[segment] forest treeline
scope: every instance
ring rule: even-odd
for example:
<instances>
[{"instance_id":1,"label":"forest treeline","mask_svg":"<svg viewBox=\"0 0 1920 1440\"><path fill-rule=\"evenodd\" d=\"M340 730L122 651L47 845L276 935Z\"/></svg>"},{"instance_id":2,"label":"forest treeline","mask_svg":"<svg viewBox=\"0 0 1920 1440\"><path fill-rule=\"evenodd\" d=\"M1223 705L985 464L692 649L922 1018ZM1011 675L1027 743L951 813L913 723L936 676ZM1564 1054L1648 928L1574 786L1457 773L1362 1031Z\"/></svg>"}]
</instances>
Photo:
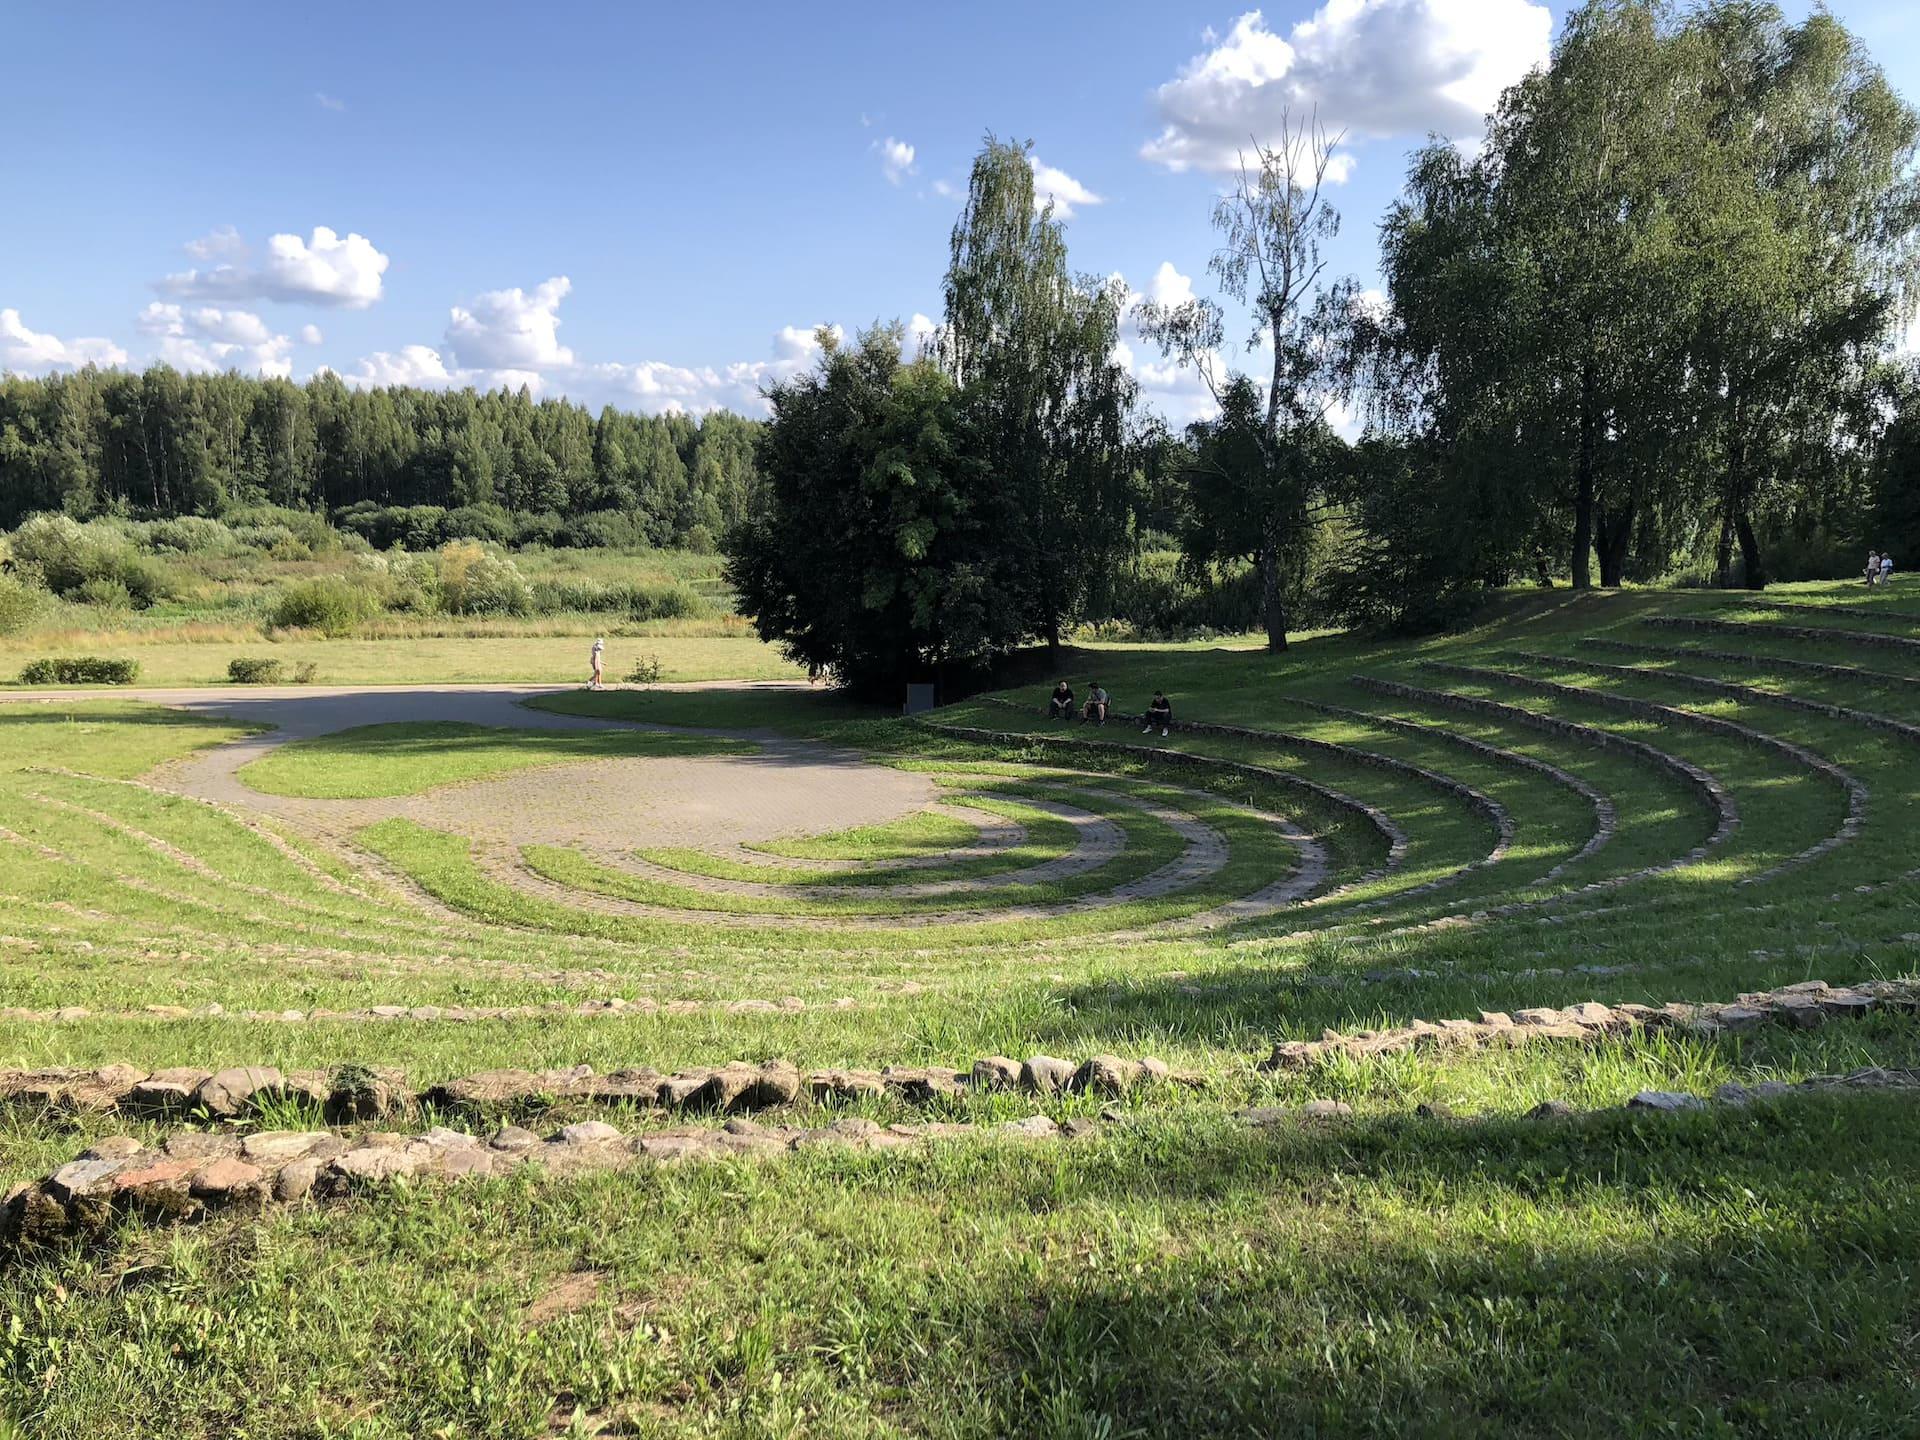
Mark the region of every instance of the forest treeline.
<instances>
[{"instance_id":1,"label":"forest treeline","mask_svg":"<svg viewBox=\"0 0 1920 1440\"><path fill-rule=\"evenodd\" d=\"M139 517L217 516L251 504L321 512L383 547L399 542L421 547L460 537L509 543L655 545L711 550L728 527L743 519L753 490L756 423L732 414L644 416L607 408L595 414L564 399L534 399L526 392L351 387L327 371L302 384L236 374L185 374L158 364L141 373L91 369L39 378L0 375L0 528L38 512Z\"/></svg>"}]
</instances>

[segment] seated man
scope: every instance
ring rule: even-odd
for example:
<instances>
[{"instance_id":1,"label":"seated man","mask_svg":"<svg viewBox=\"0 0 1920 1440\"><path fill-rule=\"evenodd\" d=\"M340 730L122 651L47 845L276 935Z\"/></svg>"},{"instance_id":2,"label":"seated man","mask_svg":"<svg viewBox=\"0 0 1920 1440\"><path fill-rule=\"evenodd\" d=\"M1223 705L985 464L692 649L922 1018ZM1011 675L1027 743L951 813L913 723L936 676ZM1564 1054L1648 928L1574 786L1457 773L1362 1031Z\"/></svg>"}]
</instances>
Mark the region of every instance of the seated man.
<instances>
[{"instance_id":1,"label":"seated man","mask_svg":"<svg viewBox=\"0 0 1920 1440\"><path fill-rule=\"evenodd\" d=\"M1074 693L1066 681L1063 679L1058 682L1048 702L1048 719L1070 718L1073 709Z\"/></svg>"},{"instance_id":2,"label":"seated man","mask_svg":"<svg viewBox=\"0 0 1920 1440\"><path fill-rule=\"evenodd\" d=\"M1089 698L1082 711L1082 720L1094 722L1102 725L1106 722L1109 704L1109 696L1096 679L1090 691Z\"/></svg>"},{"instance_id":3,"label":"seated man","mask_svg":"<svg viewBox=\"0 0 1920 1440\"><path fill-rule=\"evenodd\" d=\"M1146 724L1141 733L1148 733L1158 726L1161 736L1166 736L1172 719L1170 702L1162 690L1156 690L1146 713Z\"/></svg>"}]
</instances>

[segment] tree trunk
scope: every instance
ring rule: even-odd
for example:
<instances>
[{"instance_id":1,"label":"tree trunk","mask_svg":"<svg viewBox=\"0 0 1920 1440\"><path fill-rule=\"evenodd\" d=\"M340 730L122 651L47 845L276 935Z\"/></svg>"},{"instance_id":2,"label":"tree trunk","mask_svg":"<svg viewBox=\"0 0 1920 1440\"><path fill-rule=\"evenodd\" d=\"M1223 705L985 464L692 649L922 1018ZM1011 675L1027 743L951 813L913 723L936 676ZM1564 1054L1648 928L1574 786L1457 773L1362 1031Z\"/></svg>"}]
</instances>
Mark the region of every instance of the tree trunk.
<instances>
[{"instance_id":1,"label":"tree trunk","mask_svg":"<svg viewBox=\"0 0 1920 1440\"><path fill-rule=\"evenodd\" d=\"M1732 588L1732 553L1734 541L1733 517L1730 511L1724 513L1716 546L1716 587L1721 589Z\"/></svg>"},{"instance_id":2,"label":"tree trunk","mask_svg":"<svg viewBox=\"0 0 1920 1440\"><path fill-rule=\"evenodd\" d=\"M1735 516L1735 527L1744 567L1744 587L1750 590L1763 590L1767 583L1759 543L1752 527L1751 518L1743 507Z\"/></svg>"},{"instance_id":3,"label":"tree trunk","mask_svg":"<svg viewBox=\"0 0 1920 1440\"><path fill-rule=\"evenodd\" d=\"M1579 437L1576 459L1576 476L1575 521L1570 561L1571 583L1575 590L1591 589L1590 552L1592 547L1595 494L1595 436L1594 395L1596 380L1592 363L1588 362L1583 369Z\"/></svg>"},{"instance_id":4,"label":"tree trunk","mask_svg":"<svg viewBox=\"0 0 1920 1440\"><path fill-rule=\"evenodd\" d=\"M1629 554L1636 508L1629 505L1618 510L1600 509L1597 526L1597 550L1601 584L1603 588L1618 589L1622 582L1625 562Z\"/></svg>"},{"instance_id":5,"label":"tree trunk","mask_svg":"<svg viewBox=\"0 0 1920 1440\"><path fill-rule=\"evenodd\" d=\"M1267 634L1267 647L1270 652L1282 652L1288 648L1286 606L1280 571L1280 552L1279 539L1275 526L1268 524L1259 559L1263 620Z\"/></svg>"}]
</instances>

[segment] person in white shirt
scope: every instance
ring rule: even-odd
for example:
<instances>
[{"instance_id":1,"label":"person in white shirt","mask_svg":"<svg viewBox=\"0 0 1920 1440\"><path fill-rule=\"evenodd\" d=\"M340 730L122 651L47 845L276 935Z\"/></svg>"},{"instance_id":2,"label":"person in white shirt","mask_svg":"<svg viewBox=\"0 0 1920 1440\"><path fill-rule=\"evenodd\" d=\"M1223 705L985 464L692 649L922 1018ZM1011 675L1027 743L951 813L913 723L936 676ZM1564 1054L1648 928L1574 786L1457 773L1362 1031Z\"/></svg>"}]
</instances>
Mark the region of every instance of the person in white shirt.
<instances>
[{"instance_id":1,"label":"person in white shirt","mask_svg":"<svg viewBox=\"0 0 1920 1440\"><path fill-rule=\"evenodd\" d=\"M596 638L591 649L591 676L588 688L592 690L604 690L603 664L604 638Z\"/></svg>"},{"instance_id":2,"label":"person in white shirt","mask_svg":"<svg viewBox=\"0 0 1920 1440\"><path fill-rule=\"evenodd\" d=\"M1865 582L1870 588L1879 582L1881 572L1881 562L1877 552L1870 551L1867 560L1865 572Z\"/></svg>"},{"instance_id":3,"label":"person in white shirt","mask_svg":"<svg viewBox=\"0 0 1920 1440\"><path fill-rule=\"evenodd\" d=\"M1882 554L1881 559L1880 581L1883 585L1890 582L1893 571L1893 564L1890 554Z\"/></svg>"}]
</instances>

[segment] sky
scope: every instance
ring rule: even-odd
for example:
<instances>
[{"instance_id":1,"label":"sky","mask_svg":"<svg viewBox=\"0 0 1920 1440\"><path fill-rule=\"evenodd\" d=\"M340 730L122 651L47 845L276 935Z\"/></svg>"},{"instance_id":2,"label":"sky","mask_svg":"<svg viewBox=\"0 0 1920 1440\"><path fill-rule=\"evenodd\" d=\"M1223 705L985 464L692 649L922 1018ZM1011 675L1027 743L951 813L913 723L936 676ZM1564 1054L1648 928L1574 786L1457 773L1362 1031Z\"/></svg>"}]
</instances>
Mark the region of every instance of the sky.
<instances>
[{"instance_id":1,"label":"sky","mask_svg":"<svg viewBox=\"0 0 1920 1440\"><path fill-rule=\"evenodd\" d=\"M763 411L760 389L813 362L817 326L932 325L970 161L987 134L1033 142L1037 181L1065 220L1072 265L1162 300L1209 293L1210 209L1248 137L1272 139L1285 108L1346 135L1329 198L1344 216L1329 271L1376 285L1377 224L1398 191L1408 153L1432 133L1470 145L1501 88L1545 60L1565 5L1522 0L1328 0L1253 8L1172 0L774 5L395 3L298 7L49 5L0 0L7 79L0 96L0 369L35 374L91 363L306 376L328 367L354 384L507 385L645 412ZM1920 6L1901 0L1836 0L1828 7L1861 38L1903 95L1920 102ZM1149 403L1178 423L1206 411L1203 388L1131 331L1124 351Z\"/></svg>"}]
</instances>

